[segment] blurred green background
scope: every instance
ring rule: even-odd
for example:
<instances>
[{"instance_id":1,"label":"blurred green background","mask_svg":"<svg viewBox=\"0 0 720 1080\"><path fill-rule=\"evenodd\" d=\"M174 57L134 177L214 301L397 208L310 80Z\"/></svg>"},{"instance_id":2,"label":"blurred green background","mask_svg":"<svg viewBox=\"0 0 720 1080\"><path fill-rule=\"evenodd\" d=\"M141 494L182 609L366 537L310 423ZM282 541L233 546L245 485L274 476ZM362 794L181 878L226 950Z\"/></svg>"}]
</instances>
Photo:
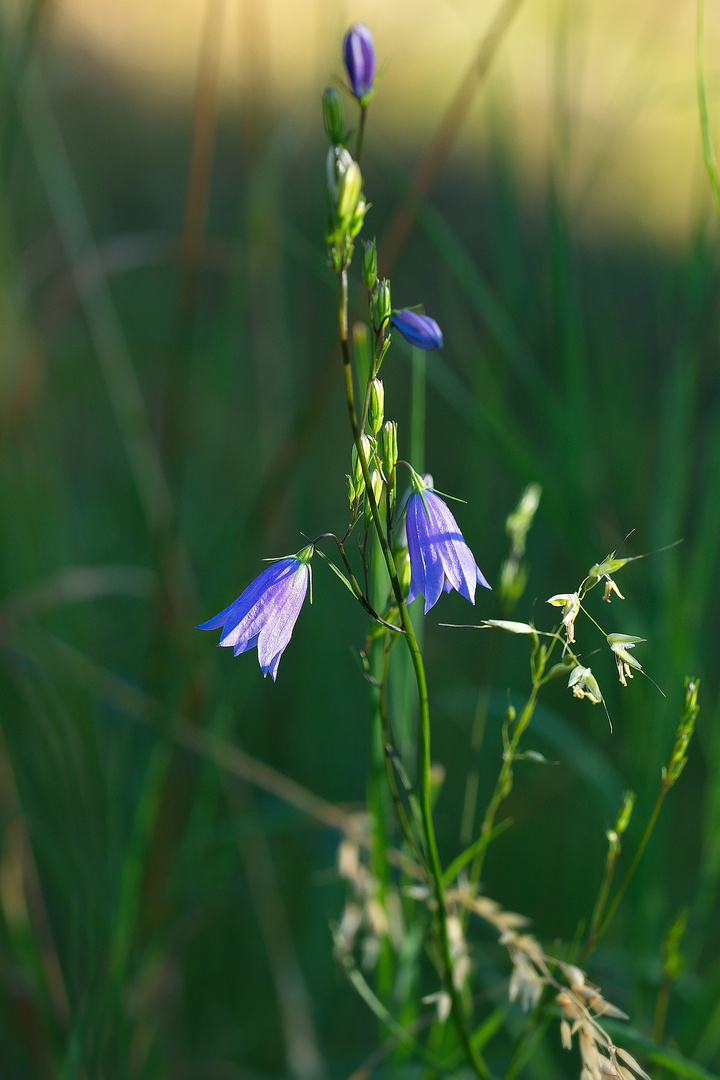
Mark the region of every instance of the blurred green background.
<instances>
[{"instance_id":1,"label":"blurred green background","mask_svg":"<svg viewBox=\"0 0 720 1080\"><path fill-rule=\"evenodd\" d=\"M528 916L542 941L568 940L591 911L605 861L605 837L624 787L639 793L627 849L643 831L674 736L686 674L701 677L701 715L688 769L667 803L638 875L588 972L641 1032L651 1032L667 931L683 907L689 907L684 970L670 994L667 1045L720 1073L720 754L718 692L720 498L719 233L702 160L695 83L695 7L683 0L523 2L498 44L489 76L464 99L469 109L405 245L382 246L410 182L491 25L497 5L459 0L355 4L278 0L2 1L0 14L0 1073L13 1078L350 1076L378 1042L377 1024L333 960L329 924L343 909L331 804L361 808L369 759L367 691L352 651L362 645L365 619L327 568L316 563L313 606L306 605L274 686L261 678L254 653L237 660L191 628L234 600L267 558L298 550L304 534L344 529L349 454L334 317L334 283L323 257L325 150L318 99L329 78L340 75L339 40L353 19L372 27L382 68L364 150L369 235L377 235L397 306L422 302L445 330L445 350L428 359L425 463L440 489L468 499L456 514L486 576L495 583L508 546L503 524L527 482L540 481L544 497L528 544L529 585L515 615L551 625L547 596L575 588L590 565L621 545L632 555L683 539L682 545L627 567L619 583L627 598L601 613L608 628L648 638L638 655L667 698L639 677L620 693L611 660L593 661L614 722L553 685L525 740L557 765L519 764L509 810L516 823L492 848L483 873L487 895ZM470 730L480 692L491 707L480 764L481 800L498 771L502 712L529 689L525 643L508 638L489 667L489 636L438 627L468 620L468 606L453 593L425 621L436 756L448 773L436 812L443 858L456 855ZM407 447L410 354L396 341L383 367L388 406ZM708 6L705 49L710 116L720 114L720 11ZM577 1076L554 1030L523 1076ZM507 962L486 943L480 976L507 977ZM497 615L495 596L482 595L472 620Z\"/></svg>"}]
</instances>

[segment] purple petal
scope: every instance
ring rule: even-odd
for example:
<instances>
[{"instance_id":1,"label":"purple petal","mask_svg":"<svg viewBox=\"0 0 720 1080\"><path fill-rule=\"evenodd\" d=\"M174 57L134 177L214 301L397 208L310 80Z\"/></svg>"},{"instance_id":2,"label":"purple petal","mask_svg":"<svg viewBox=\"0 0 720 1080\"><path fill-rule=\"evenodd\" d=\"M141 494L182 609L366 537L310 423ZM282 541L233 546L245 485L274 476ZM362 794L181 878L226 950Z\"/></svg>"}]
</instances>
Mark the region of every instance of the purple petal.
<instances>
[{"instance_id":1,"label":"purple petal","mask_svg":"<svg viewBox=\"0 0 720 1080\"><path fill-rule=\"evenodd\" d=\"M376 65L374 45L371 32L364 24L358 23L351 26L345 36L343 43L343 56L348 77L353 94L360 100L371 91L374 82Z\"/></svg>"},{"instance_id":2,"label":"purple petal","mask_svg":"<svg viewBox=\"0 0 720 1080\"><path fill-rule=\"evenodd\" d=\"M282 572L275 575L275 580L270 580L257 601L248 611L244 608L238 611L238 620L234 615L226 621L224 631L218 644L224 647L235 647L240 643L258 635L268 620L272 618L277 599L282 595L297 571L299 565L296 559L286 560Z\"/></svg>"},{"instance_id":3,"label":"purple petal","mask_svg":"<svg viewBox=\"0 0 720 1080\"><path fill-rule=\"evenodd\" d=\"M309 577L309 567L302 563L296 573L274 602L272 618L268 618L260 633L258 641L258 659L264 675L272 668L276 672L279 659L291 638L295 623L298 617L307 592Z\"/></svg>"},{"instance_id":4,"label":"purple petal","mask_svg":"<svg viewBox=\"0 0 720 1080\"><path fill-rule=\"evenodd\" d=\"M453 514L441 498L427 488L422 494L414 492L408 500L405 520L411 568L411 580L408 603L420 593L424 595L426 613L437 601L441 592L455 589L470 602L474 603L477 582L489 587L461 533Z\"/></svg>"},{"instance_id":5,"label":"purple petal","mask_svg":"<svg viewBox=\"0 0 720 1080\"><path fill-rule=\"evenodd\" d=\"M436 321L429 317L410 310L402 310L392 313L391 322L411 345L424 350L430 350L442 347L443 343L443 335Z\"/></svg>"},{"instance_id":6,"label":"purple petal","mask_svg":"<svg viewBox=\"0 0 720 1080\"><path fill-rule=\"evenodd\" d=\"M196 628L207 630L219 629L229 623L231 627L236 626L258 602L266 591L287 571L288 565L297 566L297 560L293 558L280 559L268 567L256 578L232 604L206 622L199 624Z\"/></svg>"},{"instance_id":7,"label":"purple petal","mask_svg":"<svg viewBox=\"0 0 720 1080\"><path fill-rule=\"evenodd\" d=\"M425 614L436 603L442 591L445 577L442 561L432 536L432 522L429 518L429 505L427 511L421 494L413 492L408 501L406 516L406 525L408 540L408 547L411 563L411 591L415 583L415 595L421 591L425 598ZM427 497L428 491L422 493Z\"/></svg>"},{"instance_id":8,"label":"purple petal","mask_svg":"<svg viewBox=\"0 0 720 1080\"><path fill-rule=\"evenodd\" d=\"M478 583L487 589L492 591L492 588L487 581L479 567L476 566L476 571L477 579Z\"/></svg>"},{"instance_id":9,"label":"purple petal","mask_svg":"<svg viewBox=\"0 0 720 1080\"><path fill-rule=\"evenodd\" d=\"M407 597L407 604L412 603L419 594L425 595L425 569L422 557L416 524L414 523L415 505L414 500L416 496L410 495L406 509L405 524L407 544L411 570L411 579ZM421 508L424 514L424 509L420 500ZM412 524L409 522L412 516Z\"/></svg>"}]
</instances>

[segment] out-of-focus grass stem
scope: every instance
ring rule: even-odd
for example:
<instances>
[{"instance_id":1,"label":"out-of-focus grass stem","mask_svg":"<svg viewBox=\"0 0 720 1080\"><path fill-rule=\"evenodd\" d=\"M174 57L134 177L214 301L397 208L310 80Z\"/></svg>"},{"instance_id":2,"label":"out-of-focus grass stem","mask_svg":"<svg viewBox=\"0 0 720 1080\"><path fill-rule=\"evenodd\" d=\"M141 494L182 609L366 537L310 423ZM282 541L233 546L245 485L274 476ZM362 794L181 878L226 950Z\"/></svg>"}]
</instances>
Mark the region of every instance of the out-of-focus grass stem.
<instances>
[{"instance_id":1,"label":"out-of-focus grass stem","mask_svg":"<svg viewBox=\"0 0 720 1080\"><path fill-rule=\"evenodd\" d=\"M708 111L704 70L704 0L697 0L696 37L696 77L699 113L704 161L716 210L720 217L720 180L718 176L717 167Z\"/></svg>"},{"instance_id":2,"label":"out-of-focus grass stem","mask_svg":"<svg viewBox=\"0 0 720 1080\"><path fill-rule=\"evenodd\" d=\"M220 58L225 20L226 0L207 0L207 5L198 66L186 193L178 261L178 309L169 362L171 369L166 382L167 412L165 426L165 450L168 462L173 465L180 454L186 425L186 412L188 408L187 381L193 338L193 327L200 272L205 242L205 233L216 136L219 92Z\"/></svg>"},{"instance_id":3,"label":"out-of-focus grass stem","mask_svg":"<svg viewBox=\"0 0 720 1080\"><path fill-rule=\"evenodd\" d=\"M298 958L268 839L262 830L238 835L238 846L264 943L277 997L285 1044L285 1052L289 1074L296 1080L321 1080L325 1074L324 1064L319 1050L307 987ZM226 775L224 785L229 803L236 812L247 812L254 807L251 792L238 793Z\"/></svg>"},{"instance_id":4,"label":"out-of-focus grass stem","mask_svg":"<svg viewBox=\"0 0 720 1080\"><path fill-rule=\"evenodd\" d=\"M167 527L173 515L172 499L150 425L144 400L125 337L91 233L89 223L59 128L54 116L37 63L31 59L16 85L16 94L25 127L83 307L92 339L146 518L153 532ZM92 273L86 276L80 269L94 263Z\"/></svg>"}]
</instances>

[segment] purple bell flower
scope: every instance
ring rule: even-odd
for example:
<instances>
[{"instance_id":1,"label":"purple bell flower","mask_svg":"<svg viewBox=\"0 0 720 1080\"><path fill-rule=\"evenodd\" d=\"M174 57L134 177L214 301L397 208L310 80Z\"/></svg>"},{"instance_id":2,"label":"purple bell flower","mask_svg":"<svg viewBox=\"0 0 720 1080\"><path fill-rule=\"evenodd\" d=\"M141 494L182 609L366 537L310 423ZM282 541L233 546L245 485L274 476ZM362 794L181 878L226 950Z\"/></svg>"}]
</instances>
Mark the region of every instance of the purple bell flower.
<instances>
[{"instance_id":1,"label":"purple bell flower","mask_svg":"<svg viewBox=\"0 0 720 1080\"><path fill-rule=\"evenodd\" d=\"M437 603L443 588L447 593L453 588L474 604L477 582L487 589L491 587L476 564L474 557L463 537L453 515L443 500L429 488L418 489L422 482L419 477L413 477L413 490L408 499L405 522L411 573L407 602L411 603L419 593L425 597L425 614Z\"/></svg>"},{"instance_id":2,"label":"purple bell flower","mask_svg":"<svg viewBox=\"0 0 720 1080\"><path fill-rule=\"evenodd\" d=\"M372 91L376 72L376 59L372 35L368 27L361 23L357 23L352 25L346 34L343 43L343 57L352 93L364 105Z\"/></svg>"},{"instance_id":3,"label":"purple bell flower","mask_svg":"<svg viewBox=\"0 0 720 1080\"><path fill-rule=\"evenodd\" d=\"M391 323L410 344L422 350L430 350L443 347L443 335L436 321L429 317L407 309L392 312Z\"/></svg>"},{"instance_id":4,"label":"purple bell flower","mask_svg":"<svg viewBox=\"0 0 720 1080\"><path fill-rule=\"evenodd\" d=\"M257 646L259 662L264 676L269 672L274 682L280 658L289 642L307 592L310 575L310 561L313 551L312 547L306 547L296 555L279 559L264 570L231 605L206 622L199 624L198 629L211 630L223 627L218 646L232 647L236 656Z\"/></svg>"}]
</instances>

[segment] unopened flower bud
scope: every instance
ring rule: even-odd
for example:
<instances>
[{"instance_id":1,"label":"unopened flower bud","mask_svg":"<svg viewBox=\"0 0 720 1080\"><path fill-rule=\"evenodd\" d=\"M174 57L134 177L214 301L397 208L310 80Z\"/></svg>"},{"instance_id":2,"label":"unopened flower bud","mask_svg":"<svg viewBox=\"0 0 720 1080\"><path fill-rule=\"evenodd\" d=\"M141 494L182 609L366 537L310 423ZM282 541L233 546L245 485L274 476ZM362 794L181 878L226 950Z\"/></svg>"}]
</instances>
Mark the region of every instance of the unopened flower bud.
<instances>
[{"instance_id":1,"label":"unopened flower bud","mask_svg":"<svg viewBox=\"0 0 720 1080\"><path fill-rule=\"evenodd\" d=\"M429 317L407 309L403 309L392 314L392 324L412 346L424 350L430 350L442 347L443 343L443 335L436 321Z\"/></svg>"},{"instance_id":2,"label":"unopened flower bud","mask_svg":"<svg viewBox=\"0 0 720 1080\"><path fill-rule=\"evenodd\" d=\"M352 455L352 477L356 496L359 497L365 489L365 483L361 463L359 459L356 446L353 444ZM372 449L369 438L363 434L361 437L361 442L365 459L369 464L372 453Z\"/></svg>"},{"instance_id":3,"label":"unopened flower bud","mask_svg":"<svg viewBox=\"0 0 720 1080\"><path fill-rule=\"evenodd\" d=\"M334 88L330 87L324 91L322 98L322 105L325 130L330 143L334 146L341 143L343 138L343 103L340 94Z\"/></svg>"},{"instance_id":4,"label":"unopened flower bud","mask_svg":"<svg viewBox=\"0 0 720 1080\"><path fill-rule=\"evenodd\" d=\"M382 325L391 316L391 305L390 282L386 279L381 279L376 284L374 303L375 313L375 317L378 325Z\"/></svg>"},{"instance_id":5,"label":"unopened flower bud","mask_svg":"<svg viewBox=\"0 0 720 1080\"><path fill-rule=\"evenodd\" d=\"M629 824L635 801L635 793L631 791L626 791L623 795L622 802L618 812L614 828L617 835L622 835L626 830Z\"/></svg>"},{"instance_id":6,"label":"unopened flower bud","mask_svg":"<svg viewBox=\"0 0 720 1080\"><path fill-rule=\"evenodd\" d=\"M378 469L373 469L371 476L371 485L375 503L379 506L381 501L384 488L382 476ZM368 529L372 521L372 512L369 499L366 495L366 500L364 510L364 525Z\"/></svg>"},{"instance_id":7,"label":"unopened flower bud","mask_svg":"<svg viewBox=\"0 0 720 1080\"><path fill-rule=\"evenodd\" d=\"M371 292L374 288L377 280L377 249L375 240L370 241L365 241L363 245L363 267L362 269L364 286Z\"/></svg>"},{"instance_id":8,"label":"unopened flower bud","mask_svg":"<svg viewBox=\"0 0 720 1080\"><path fill-rule=\"evenodd\" d=\"M353 164L353 160L349 152L343 146L330 146L326 161L326 177L328 190L332 203L336 205L339 197L341 181L348 167Z\"/></svg>"},{"instance_id":9,"label":"unopened flower bud","mask_svg":"<svg viewBox=\"0 0 720 1080\"><path fill-rule=\"evenodd\" d=\"M369 208L369 204L367 204L361 194L354 211L347 230L351 238L355 238L361 230L363 225L365 216Z\"/></svg>"},{"instance_id":10,"label":"unopened flower bud","mask_svg":"<svg viewBox=\"0 0 720 1080\"><path fill-rule=\"evenodd\" d=\"M356 497L355 488L352 477L346 473L347 490L348 498L351 505L354 503Z\"/></svg>"},{"instance_id":11,"label":"unopened flower bud","mask_svg":"<svg viewBox=\"0 0 720 1080\"><path fill-rule=\"evenodd\" d=\"M369 407L368 416L370 428L376 436L383 425L384 415L384 388L383 383L376 378L371 381Z\"/></svg>"},{"instance_id":12,"label":"unopened flower bud","mask_svg":"<svg viewBox=\"0 0 720 1080\"><path fill-rule=\"evenodd\" d=\"M383 425L381 438L383 461L386 473L389 477L394 470L398 459L397 432L397 423L394 421L388 421Z\"/></svg>"},{"instance_id":13,"label":"unopened flower bud","mask_svg":"<svg viewBox=\"0 0 720 1080\"><path fill-rule=\"evenodd\" d=\"M351 161L345 170L339 182L336 210L337 216L341 229L348 231L353 224L361 197L362 189L362 176L360 168L355 161Z\"/></svg>"},{"instance_id":14,"label":"unopened flower bud","mask_svg":"<svg viewBox=\"0 0 720 1080\"><path fill-rule=\"evenodd\" d=\"M358 23L351 26L344 38L343 45L343 57L352 93L363 105L367 103L372 92L376 69L376 60L373 40L370 30L364 24Z\"/></svg>"}]
</instances>

